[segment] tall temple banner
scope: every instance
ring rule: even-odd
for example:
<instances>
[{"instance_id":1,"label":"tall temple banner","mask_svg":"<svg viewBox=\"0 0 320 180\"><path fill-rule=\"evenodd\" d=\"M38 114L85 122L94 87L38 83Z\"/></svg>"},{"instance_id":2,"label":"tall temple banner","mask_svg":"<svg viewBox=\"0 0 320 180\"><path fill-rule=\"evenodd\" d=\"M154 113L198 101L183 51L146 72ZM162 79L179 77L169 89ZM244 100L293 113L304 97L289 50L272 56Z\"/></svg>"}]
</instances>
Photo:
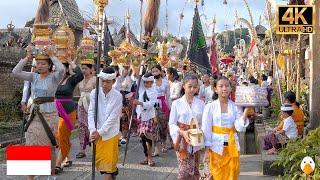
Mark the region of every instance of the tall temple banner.
<instances>
[{"instance_id":1,"label":"tall temple banner","mask_svg":"<svg viewBox=\"0 0 320 180\"><path fill-rule=\"evenodd\" d=\"M209 62L209 58L207 52L207 47L205 38L202 27L198 9L197 5L196 4L192 27L191 34L189 42L187 54L187 58L194 64L199 67L205 69L210 72L211 72L211 66Z\"/></svg>"}]
</instances>

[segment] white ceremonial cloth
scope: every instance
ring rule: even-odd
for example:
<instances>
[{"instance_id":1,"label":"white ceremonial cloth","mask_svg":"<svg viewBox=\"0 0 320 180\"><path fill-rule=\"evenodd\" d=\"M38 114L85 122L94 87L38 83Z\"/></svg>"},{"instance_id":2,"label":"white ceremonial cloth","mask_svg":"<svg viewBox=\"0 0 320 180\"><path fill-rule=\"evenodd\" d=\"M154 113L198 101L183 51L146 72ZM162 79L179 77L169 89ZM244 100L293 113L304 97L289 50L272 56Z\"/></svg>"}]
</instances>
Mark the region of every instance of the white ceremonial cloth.
<instances>
[{"instance_id":1,"label":"white ceremonial cloth","mask_svg":"<svg viewBox=\"0 0 320 180\"><path fill-rule=\"evenodd\" d=\"M170 114L169 123L170 134L174 143L176 142L179 134L179 131L178 122L181 123L185 124L190 125L191 121L192 118L196 118L199 124L199 128L201 128L201 121L203 113L203 111L205 107L205 103L201 100L195 97L193 99L191 106L189 105L185 96L182 96L182 97L174 101L173 101ZM202 147L194 147L192 152L195 152L201 148ZM189 152L191 152L191 146L188 147Z\"/></svg>"},{"instance_id":2,"label":"white ceremonial cloth","mask_svg":"<svg viewBox=\"0 0 320 180\"><path fill-rule=\"evenodd\" d=\"M91 94L90 95L90 103L88 111L88 126L90 133L90 134L96 130L97 130L100 135L101 137L102 135L102 140L107 140L113 137L118 134L119 134L120 124L120 117L122 110L122 98L123 98L121 93L113 88L110 90L108 94L104 93L102 88L100 87L99 91L98 104L98 115L97 128L95 128L94 120L95 106L95 99L96 89L92 90Z\"/></svg>"},{"instance_id":3,"label":"white ceremonial cloth","mask_svg":"<svg viewBox=\"0 0 320 180\"><path fill-rule=\"evenodd\" d=\"M210 147L211 150L221 155L223 154L224 142L228 142L229 134L217 134L212 132L212 127L214 126L230 128L234 127L239 132L245 132L246 128L249 124L249 119L243 119L242 110L238 107L230 99L228 102L228 113L221 113L220 100L216 100L211 103L207 104L204 109L202 121L202 129L204 133L205 139L204 137L206 147ZM234 134L238 150L240 150L239 139L237 133Z\"/></svg>"}]
</instances>

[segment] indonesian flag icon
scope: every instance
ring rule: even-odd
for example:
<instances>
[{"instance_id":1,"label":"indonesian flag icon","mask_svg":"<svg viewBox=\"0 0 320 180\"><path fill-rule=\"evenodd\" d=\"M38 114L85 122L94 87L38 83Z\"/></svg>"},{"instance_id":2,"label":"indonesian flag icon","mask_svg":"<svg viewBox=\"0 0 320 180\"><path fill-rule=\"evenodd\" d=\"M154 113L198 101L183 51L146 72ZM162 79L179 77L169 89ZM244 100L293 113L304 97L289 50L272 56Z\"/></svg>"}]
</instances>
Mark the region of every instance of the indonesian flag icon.
<instances>
[{"instance_id":1,"label":"indonesian flag icon","mask_svg":"<svg viewBox=\"0 0 320 180\"><path fill-rule=\"evenodd\" d=\"M11 146L7 147L6 155L7 159L7 175L51 175L51 147L49 146Z\"/></svg>"}]
</instances>

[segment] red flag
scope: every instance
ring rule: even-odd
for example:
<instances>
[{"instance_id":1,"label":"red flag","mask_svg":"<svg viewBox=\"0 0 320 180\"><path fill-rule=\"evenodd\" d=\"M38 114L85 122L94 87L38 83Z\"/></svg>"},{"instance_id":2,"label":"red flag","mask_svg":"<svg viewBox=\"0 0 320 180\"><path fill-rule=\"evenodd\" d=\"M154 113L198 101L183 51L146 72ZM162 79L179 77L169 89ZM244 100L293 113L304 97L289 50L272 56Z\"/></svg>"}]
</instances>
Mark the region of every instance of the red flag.
<instances>
[{"instance_id":1,"label":"red flag","mask_svg":"<svg viewBox=\"0 0 320 180\"><path fill-rule=\"evenodd\" d=\"M213 34L211 43L210 56L211 70L213 74L218 73L219 71L217 60L217 56L216 45L215 37Z\"/></svg>"},{"instance_id":2,"label":"red flag","mask_svg":"<svg viewBox=\"0 0 320 180\"><path fill-rule=\"evenodd\" d=\"M249 52L249 56L253 57L258 55L258 50L255 40L252 38L250 45Z\"/></svg>"},{"instance_id":3,"label":"red flag","mask_svg":"<svg viewBox=\"0 0 320 180\"><path fill-rule=\"evenodd\" d=\"M249 52L251 52L252 51L255 45L256 44L254 39L252 37L251 43L250 41L250 45Z\"/></svg>"}]
</instances>

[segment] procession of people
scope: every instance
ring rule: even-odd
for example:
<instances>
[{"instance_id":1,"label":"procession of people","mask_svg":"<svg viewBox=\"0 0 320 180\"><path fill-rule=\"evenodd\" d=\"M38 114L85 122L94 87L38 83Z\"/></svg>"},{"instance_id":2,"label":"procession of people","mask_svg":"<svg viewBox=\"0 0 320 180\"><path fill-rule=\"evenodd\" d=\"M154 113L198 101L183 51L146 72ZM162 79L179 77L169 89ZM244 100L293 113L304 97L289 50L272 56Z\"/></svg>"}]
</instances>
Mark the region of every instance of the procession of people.
<instances>
[{"instance_id":1,"label":"procession of people","mask_svg":"<svg viewBox=\"0 0 320 180\"><path fill-rule=\"evenodd\" d=\"M109 62L105 59L103 67L99 69L100 54L96 55L97 43L85 24L82 38L79 47L73 47L74 36L65 23L59 27L59 33L55 35L55 39L51 40L48 33L43 33L48 31L47 0L41 0L35 21L33 42L26 49L27 54L25 58L21 59L12 72L15 77L25 81L22 111L28 112L29 116L25 128L26 145L45 145L51 147L51 174L53 178L57 175L64 173L63 169L73 166L71 154L71 134L73 130L78 130L80 148L76 155L77 159L85 158L89 151L93 151L95 162L91 162L106 180L115 179L121 170L118 166L120 146L128 146L131 136L138 136L142 145L141 152L143 159L136 163L143 166L158 167L157 156L168 157L168 152L175 152L178 170L177 179L186 180L197 180L202 178L218 180L238 180L240 175L240 146L238 132L244 132L252 125L264 108L270 106L274 85L272 73L265 71L261 73L246 71L244 65L237 62L227 63L213 71L195 65L188 59L177 61L168 58L177 54L177 38L172 41L170 53L167 53L167 46L159 43L159 54L155 62L150 60L148 52L140 47L133 47L128 36L120 46L106 53L110 56ZM303 135L304 115L296 100L295 94L289 90L284 96L285 102L281 107L281 113L278 126L265 136L264 147L268 154L276 154L281 145L282 140L292 139ZM22 71L25 65L32 62L33 72ZM204 175L200 173L200 164L207 166L208 170ZM29 88L31 93L30 98L26 99ZM34 179L34 176L28 176L29 180Z\"/></svg>"},{"instance_id":2,"label":"procession of people","mask_svg":"<svg viewBox=\"0 0 320 180\"><path fill-rule=\"evenodd\" d=\"M136 120L132 121L137 128L129 132L141 137L142 147L145 158L140 161L141 165L158 166L154 157L159 156L167 157L165 153L173 148L177 155L177 161L179 168L178 179L200 179L199 164L203 162L208 164L210 171L209 175L215 179L238 179L240 164L239 160L240 152L239 141L236 132L243 132L249 124L249 108L237 107L231 97L233 83L240 85L244 83L229 79L221 74L210 75L206 73L202 75L202 81L198 78L200 74L189 72L182 74L183 78L181 83L178 79L179 70L172 67L166 68L158 65L151 67L142 75L140 88L135 91L131 92L140 79L137 70L129 67L121 67L121 72L118 76L114 67L106 67L97 74L100 80L100 88L97 102L95 95L95 78L92 64L81 64L82 71L70 58L64 66L54 55L48 46L48 53L51 59L45 60L36 59L36 72L25 72L21 69L27 62L33 60L30 53L13 70L14 76L31 82L32 105L36 107L41 98L52 100L48 102L41 102L40 109L41 114L36 114L26 133L27 145L42 144L55 146L59 146L57 160L52 159L53 163L53 174L63 173L63 169L72 166L69 154L71 150L70 137L71 132L76 126L79 130L79 137L81 149L75 158L84 158L86 154L86 146L93 142L96 144L96 164L97 170L104 174L106 179L113 179L118 173L117 167L119 151L118 147L126 143L132 108L135 108ZM200 146L191 146L190 141L189 129L199 128L203 131L204 144ZM80 89L81 96L77 104L72 100L74 90L76 86ZM97 128L94 124L95 102L99 107ZM270 148L278 148L275 135L271 136ZM50 130L48 135L42 120L41 116L45 118L45 123L49 123ZM289 102L294 103L294 97L289 92L286 96ZM54 135L57 144L53 144L50 134ZM294 111L286 105L283 111ZM33 128L44 129L43 131L32 131ZM138 99L134 99L134 93L138 93ZM205 150L201 160L201 149ZM49 70L55 64L55 71ZM289 128L286 122L283 128ZM115 86L120 83L120 90ZM195 119L196 125L190 124ZM166 76L161 73L164 68ZM42 133L36 135L32 136L32 133ZM297 131L293 137L298 135Z\"/></svg>"}]
</instances>

